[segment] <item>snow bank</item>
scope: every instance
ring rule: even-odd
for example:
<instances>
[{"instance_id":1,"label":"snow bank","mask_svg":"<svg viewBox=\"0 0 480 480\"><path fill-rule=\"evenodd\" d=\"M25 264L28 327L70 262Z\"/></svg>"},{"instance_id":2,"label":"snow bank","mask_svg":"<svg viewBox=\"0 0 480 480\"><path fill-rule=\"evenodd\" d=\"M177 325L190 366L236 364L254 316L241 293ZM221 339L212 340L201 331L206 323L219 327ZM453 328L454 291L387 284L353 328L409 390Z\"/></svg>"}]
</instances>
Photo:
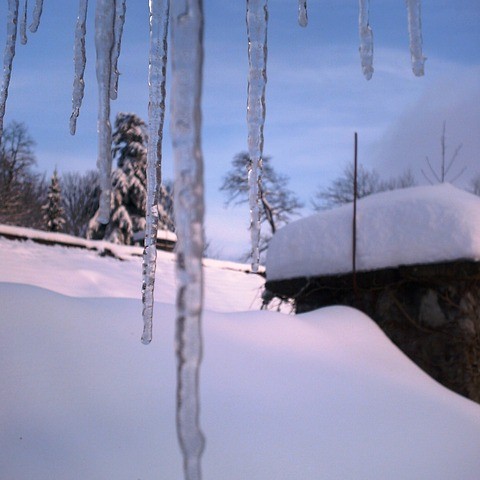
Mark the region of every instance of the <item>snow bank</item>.
<instances>
[{"instance_id":1,"label":"snow bank","mask_svg":"<svg viewBox=\"0 0 480 480\"><path fill-rule=\"evenodd\" d=\"M351 308L335 307L293 317L265 311L232 314L204 313L205 356L201 374L202 427L208 441L203 462L204 479L240 480L290 479L423 480L477 480L480 469L480 407L437 384L408 360L367 317ZM113 298L71 298L28 285L0 284L0 374L3 382L0 392L0 477L17 480L138 479L181 479L182 468L175 430L174 306L157 304L156 334L149 348L140 344L140 300Z\"/></svg>"},{"instance_id":2,"label":"snow bank","mask_svg":"<svg viewBox=\"0 0 480 480\"><path fill-rule=\"evenodd\" d=\"M204 360L201 372L201 425L208 441L202 468L206 479L253 480L281 478L309 480L317 479L400 480L419 477L423 480L477 480L480 469L480 406L440 386L408 360L365 315L346 307L335 307L293 317L271 312L218 313L204 312ZM158 293L165 303L155 305L155 336L149 348L141 344L140 258L131 256L124 261L98 256L98 252L0 239L0 280L10 283L0 283L0 405L0 477L18 480L135 479L182 478L182 465L175 428L175 383L173 255L159 251ZM257 293L263 279L236 270L243 267L231 263L206 261L206 308L239 310L258 307ZM31 285L44 286L66 296Z\"/></svg>"},{"instance_id":3,"label":"snow bank","mask_svg":"<svg viewBox=\"0 0 480 480\"><path fill-rule=\"evenodd\" d=\"M411 264L420 264L461 259L480 260L480 198L447 184L434 186L416 187L371 195L360 200L357 207L357 270L365 271ZM269 244L266 267L268 281L298 277L348 273L352 268L352 205L350 204L310 216L291 223L277 232Z\"/></svg>"},{"instance_id":4,"label":"snow bank","mask_svg":"<svg viewBox=\"0 0 480 480\"><path fill-rule=\"evenodd\" d=\"M20 241L8 240L0 236L0 281L35 285L66 295L78 297L110 297L141 298L142 266L142 247L135 247L116 245L106 242L109 248L115 249L115 253L118 258L100 257L99 251L64 247L56 245L47 246L29 241ZM205 290L205 308L216 311L243 311L251 309L259 309L262 303L261 292L265 280L260 276L246 273L250 269L247 265L224 261L204 259ZM175 304L175 255L168 252L158 251L156 277L156 300L164 303ZM54 234L45 234L55 241ZM136 316L141 314L140 306Z\"/></svg>"}]
</instances>

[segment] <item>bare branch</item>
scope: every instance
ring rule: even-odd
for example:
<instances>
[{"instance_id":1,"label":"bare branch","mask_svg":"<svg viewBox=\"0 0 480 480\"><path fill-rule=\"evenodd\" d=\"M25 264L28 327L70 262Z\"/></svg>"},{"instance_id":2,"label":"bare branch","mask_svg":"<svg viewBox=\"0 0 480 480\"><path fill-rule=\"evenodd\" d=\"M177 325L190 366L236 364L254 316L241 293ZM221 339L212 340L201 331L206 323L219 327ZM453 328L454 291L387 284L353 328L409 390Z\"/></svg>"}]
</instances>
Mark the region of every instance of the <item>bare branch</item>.
<instances>
[{"instance_id":1,"label":"bare branch","mask_svg":"<svg viewBox=\"0 0 480 480\"><path fill-rule=\"evenodd\" d=\"M463 144L459 144L456 148L446 169L445 174L449 174L448 173L451 167L455 161L458 155L458 154L463 146ZM453 180L452 181L453 183Z\"/></svg>"},{"instance_id":2,"label":"bare branch","mask_svg":"<svg viewBox=\"0 0 480 480\"><path fill-rule=\"evenodd\" d=\"M260 188L259 190L261 211L260 214L260 220L262 224L268 224L271 235L281 226L289 222L292 216L299 214L299 210L304 206L295 193L288 188L289 177L285 175L277 173L271 164L270 157L264 157ZM232 159L232 167L224 178L220 190L226 193L226 205L236 205L248 202L248 186L247 173L250 160L248 153L244 152L240 152ZM269 241L265 238L265 244Z\"/></svg>"},{"instance_id":3,"label":"bare branch","mask_svg":"<svg viewBox=\"0 0 480 480\"><path fill-rule=\"evenodd\" d=\"M433 185L433 181L429 178L423 169L421 169L421 172L425 179L432 185Z\"/></svg>"},{"instance_id":4,"label":"bare branch","mask_svg":"<svg viewBox=\"0 0 480 480\"><path fill-rule=\"evenodd\" d=\"M457 159L459 153L463 145L461 144L458 145L447 163L446 160L447 149L446 140L446 121L443 122L442 133L440 139L441 155L438 175L433 167L427 155L426 162L428 166L430 171L438 183L443 183L447 181L447 177L452 167L455 163ZM463 168L459 174L449 181L452 183L456 181L464 172L466 168ZM429 183L432 184L434 183L422 169L422 173Z\"/></svg>"},{"instance_id":5,"label":"bare branch","mask_svg":"<svg viewBox=\"0 0 480 480\"><path fill-rule=\"evenodd\" d=\"M455 182L457 179L461 177L466 170L467 168L465 165L460 172L451 180L451 183Z\"/></svg>"},{"instance_id":6,"label":"bare branch","mask_svg":"<svg viewBox=\"0 0 480 480\"><path fill-rule=\"evenodd\" d=\"M434 176L438 183L443 183L443 177L439 177L436 173L432 166L428 156L426 156L426 162L430 170ZM432 184L434 183L432 182L431 182Z\"/></svg>"}]
</instances>

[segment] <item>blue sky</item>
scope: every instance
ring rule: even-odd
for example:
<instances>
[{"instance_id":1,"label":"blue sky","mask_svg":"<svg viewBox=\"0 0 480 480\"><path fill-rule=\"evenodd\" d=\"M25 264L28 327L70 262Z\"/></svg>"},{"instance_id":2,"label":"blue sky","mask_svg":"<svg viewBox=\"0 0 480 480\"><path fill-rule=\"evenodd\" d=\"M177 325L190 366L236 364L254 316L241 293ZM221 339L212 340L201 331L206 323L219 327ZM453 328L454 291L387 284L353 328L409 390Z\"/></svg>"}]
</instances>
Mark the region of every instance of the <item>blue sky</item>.
<instances>
[{"instance_id":1,"label":"blue sky","mask_svg":"<svg viewBox=\"0 0 480 480\"><path fill-rule=\"evenodd\" d=\"M427 155L434 161L439 158L442 122L447 121L447 142L451 149L463 143L457 164L468 168L460 182L466 184L480 172L478 158L480 140L480 0L431 0L422 2L424 54L427 58L424 77L418 78L411 73L405 2L400 0L371 1L370 22L374 35L374 76L368 83L362 76L358 51L358 0L326 0L309 2L309 25L305 30L297 25L297 0L270 0L269 41L265 154L272 156L275 167L292 179L290 185L305 202L308 215L310 199L318 186L326 186L352 158L353 132L359 132L361 162L387 176L399 174L408 166L423 181L420 171ZM27 46L18 45L7 108L6 121L17 120L25 123L36 143L38 169L51 173L56 165L60 172L88 170L95 167L97 153L96 126L97 98L93 31L95 2L91 1L87 37L88 54L85 98L75 137L68 134L73 76L73 36L78 1L46 0L39 32L30 35ZM218 189L234 155L246 148L246 129L247 51L244 1L205 0L205 73L203 93L203 143L207 207L206 232L214 253L234 259L248 249L248 208L224 209L224 198ZM131 1L127 2L127 15L119 67L121 74L118 100L112 103L112 118L118 111L131 111L147 119L148 2ZM164 178L171 178L173 170L167 119L164 153ZM1 9L0 39L5 39L6 5Z\"/></svg>"}]
</instances>

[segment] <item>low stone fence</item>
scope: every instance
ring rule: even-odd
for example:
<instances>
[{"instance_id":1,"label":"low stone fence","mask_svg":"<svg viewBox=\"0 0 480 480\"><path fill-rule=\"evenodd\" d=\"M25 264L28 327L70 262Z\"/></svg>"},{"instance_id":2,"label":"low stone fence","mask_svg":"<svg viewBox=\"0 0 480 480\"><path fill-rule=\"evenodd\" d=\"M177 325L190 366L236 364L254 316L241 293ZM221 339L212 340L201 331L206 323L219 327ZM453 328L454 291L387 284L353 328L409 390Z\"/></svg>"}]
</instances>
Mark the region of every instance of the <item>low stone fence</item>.
<instances>
[{"instance_id":1,"label":"low stone fence","mask_svg":"<svg viewBox=\"0 0 480 480\"><path fill-rule=\"evenodd\" d=\"M375 271L357 273L354 280L352 275L305 278L267 282L266 288L279 297L295 299L296 313L310 311L317 308L334 305L345 305L357 308L371 317L400 349L421 368L444 386L468 398L480 403L480 263L466 260L426 265L406 266Z\"/></svg>"}]
</instances>

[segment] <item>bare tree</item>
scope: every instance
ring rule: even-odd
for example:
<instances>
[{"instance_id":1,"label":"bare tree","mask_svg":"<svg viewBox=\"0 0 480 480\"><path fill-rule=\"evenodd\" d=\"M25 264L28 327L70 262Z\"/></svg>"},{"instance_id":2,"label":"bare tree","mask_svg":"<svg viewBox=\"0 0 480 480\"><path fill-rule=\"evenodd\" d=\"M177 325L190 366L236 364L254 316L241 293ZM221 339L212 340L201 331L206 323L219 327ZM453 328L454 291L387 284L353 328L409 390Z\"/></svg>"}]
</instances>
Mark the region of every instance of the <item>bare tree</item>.
<instances>
[{"instance_id":1,"label":"bare tree","mask_svg":"<svg viewBox=\"0 0 480 480\"><path fill-rule=\"evenodd\" d=\"M353 162L345 166L342 175L335 179L329 187L325 188L320 188L315 192L314 197L311 203L315 211L328 209L333 207L352 202L354 198L354 167ZM416 182L411 171L408 168L401 176L387 180L383 180L375 169L370 170L360 165L357 172L357 199L362 198L371 194L389 190L392 190L414 186Z\"/></svg>"},{"instance_id":2,"label":"bare tree","mask_svg":"<svg viewBox=\"0 0 480 480\"><path fill-rule=\"evenodd\" d=\"M449 179L447 178L450 173L452 168L456 161L459 153L463 145L461 144L456 146L451 156L447 160L446 130L446 121L443 122L442 134L440 139L441 149L441 156L439 165L437 171L433 166L428 156L426 156L426 162L429 172L427 172L422 169L421 171L426 180L431 184L438 183L444 183L447 181L453 184L465 171L467 167L463 167L459 172Z\"/></svg>"},{"instance_id":3,"label":"bare tree","mask_svg":"<svg viewBox=\"0 0 480 480\"><path fill-rule=\"evenodd\" d=\"M260 189L259 190L260 204L260 223L269 225L269 233L262 234L260 251L265 251L270 238L280 226L287 224L293 216L298 215L303 205L294 192L287 188L289 180L288 176L276 172L270 162L270 157L264 157ZM227 198L226 205L235 205L247 203L249 191L247 174L251 163L248 153L242 152L233 157L231 169L224 178L220 190L226 192Z\"/></svg>"},{"instance_id":4,"label":"bare tree","mask_svg":"<svg viewBox=\"0 0 480 480\"><path fill-rule=\"evenodd\" d=\"M30 136L25 124L13 121L3 131L0 148L0 222L9 224L32 227L40 227L43 223L43 216L41 208L45 199L46 189L46 183L43 177L33 171L36 161L33 151L34 141Z\"/></svg>"},{"instance_id":5,"label":"bare tree","mask_svg":"<svg viewBox=\"0 0 480 480\"><path fill-rule=\"evenodd\" d=\"M261 223L268 223L271 234L274 234L278 227L289 222L291 217L298 214L303 205L294 192L287 188L289 180L288 176L276 172L270 162L270 157L263 158L262 179L259 190L259 194L261 206ZM234 157L231 169L224 178L220 190L226 192L227 198L227 205L248 203L248 191L249 193L247 175L251 161L247 152L241 152Z\"/></svg>"},{"instance_id":6,"label":"bare tree","mask_svg":"<svg viewBox=\"0 0 480 480\"><path fill-rule=\"evenodd\" d=\"M94 170L83 173L75 172L63 174L61 178L62 197L65 221L64 229L66 233L85 238L89 220L95 213L98 208L100 191L98 172Z\"/></svg>"}]
</instances>

